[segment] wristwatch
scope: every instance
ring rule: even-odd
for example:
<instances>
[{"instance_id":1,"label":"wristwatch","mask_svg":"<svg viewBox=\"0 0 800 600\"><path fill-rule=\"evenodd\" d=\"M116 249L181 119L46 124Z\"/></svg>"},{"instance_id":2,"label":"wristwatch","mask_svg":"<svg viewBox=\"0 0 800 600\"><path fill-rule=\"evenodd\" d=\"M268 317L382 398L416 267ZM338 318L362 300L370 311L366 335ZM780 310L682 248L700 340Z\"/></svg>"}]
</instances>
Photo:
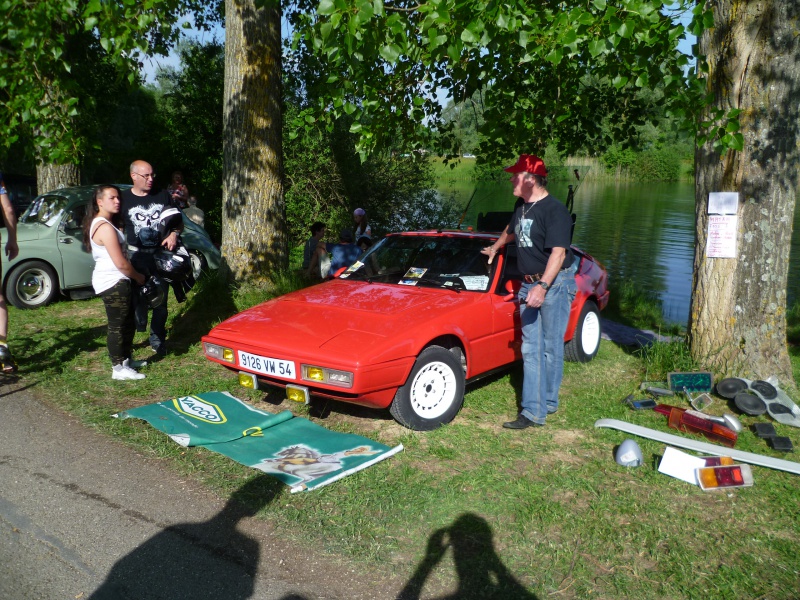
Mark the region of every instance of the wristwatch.
<instances>
[{"instance_id":1,"label":"wristwatch","mask_svg":"<svg viewBox=\"0 0 800 600\"><path fill-rule=\"evenodd\" d=\"M538 285L542 287L545 291L549 290L549 289L551 286L542 280L538 280L537 282L536 280L536 285Z\"/></svg>"}]
</instances>

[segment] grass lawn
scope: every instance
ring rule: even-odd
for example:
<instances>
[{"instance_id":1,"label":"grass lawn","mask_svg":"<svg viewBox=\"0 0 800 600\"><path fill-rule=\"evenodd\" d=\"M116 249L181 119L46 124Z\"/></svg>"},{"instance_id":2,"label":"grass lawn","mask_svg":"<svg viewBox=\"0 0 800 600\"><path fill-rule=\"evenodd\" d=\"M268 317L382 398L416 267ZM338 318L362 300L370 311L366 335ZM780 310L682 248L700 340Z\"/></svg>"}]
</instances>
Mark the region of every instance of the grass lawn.
<instances>
[{"instance_id":1,"label":"grass lawn","mask_svg":"<svg viewBox=\"0 0 800 600\"><path fill-rule=\"evenodd\" d=\"M458 598L517 598L797 598L800 587L800 476L753 466L755 486L727 493L709 493L655 471L665 445L638 438L647 462L642 468L623 468L614 463L613 451L627 434L592 426L597 418L617 418L668 432L665 418L650 411L631 412L619 402L644 380L661 380L676 364L685 369L686 354L678 343L639 353L604 342L597 358L589 364L566 364L561 407L545 427L516 432L502 429L501 423L514 416L522 379L520 367L468 388L464 409L452 423L430 434L404 430L385 413L334 403L307 407L282 401L282 392L249 391L237 386L233 374L203 358L198 339L217 321L270 295L259 290L232 291L207 278L182 306L171 302L170 331L172 354L146 368L147 379L139 382L112 382L105 344L105 317L101 300L63 301L38 311L11 311L11 341L24 383L95 428L164 461L180 476L191 476L225 496L259 473L205 450L182 448L140 420L112 420L112 412L189 393L225 391L274 413L287 408L334 430L362 434L388 445L404 444L404 453L313 493L290 495L285 487L259 514L275 523L280 532L408 582L409 597L424 583L425 598L459 587ZM737 449L785 458L747 430L741 434ZM800 430L776 424L776 429L800 448ZM149 357L145 333L137 335L135 358ZM725 405L718 399L709 411L720 415ZM768 419L741 416L745 426ZM796 377L800 377L800 357L793 355Z\"/></svg>"}]
</instances>

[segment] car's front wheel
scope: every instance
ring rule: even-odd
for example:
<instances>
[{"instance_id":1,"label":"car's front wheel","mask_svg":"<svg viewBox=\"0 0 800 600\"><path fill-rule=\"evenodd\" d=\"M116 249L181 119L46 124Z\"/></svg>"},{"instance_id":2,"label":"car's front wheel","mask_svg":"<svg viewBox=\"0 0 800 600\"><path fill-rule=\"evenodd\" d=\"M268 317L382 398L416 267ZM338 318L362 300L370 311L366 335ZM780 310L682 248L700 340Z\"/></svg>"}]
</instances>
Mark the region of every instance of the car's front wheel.
<instances>
[{"instance_id":1,"label":"car's front wheel","mask_svg":"<svg viewBox=\"0 0 800 600\"><path fill-rule=\"evenodd\" d=\"M565 346L565 358L570 361L583 363L591 361L597 353L599 349L602 331L599 310L593 301L587 300L583 305L573 337Z\"/></svg>"},{"instance_id":2,"label":"car's front wheel","mask_svg":"<svg viewBox=\"0 0 800 600\"><path fill-rule=\"evenodd\" d=\"M465 383L464 371L457 357L447 349L437 346L430 346L421 352L405 384L398 390L390 407L390 413L401 424L416 431L429 431L453 420L463 404Z\"/></svg>"},{"instance_id":3,"label":"car's front wheel","mask_svg":"<svg viewBox=\"0 0 800 600\"><path fill-rule=\"evenodd\" d=\"M11 304L20 309L32 309L47 305L53 301L58 291L58 279L52 268L47 264L41 261L30 261L16 266L11 272L8 278L6 288L6 295Z\"/></svg>"}]
</instances>

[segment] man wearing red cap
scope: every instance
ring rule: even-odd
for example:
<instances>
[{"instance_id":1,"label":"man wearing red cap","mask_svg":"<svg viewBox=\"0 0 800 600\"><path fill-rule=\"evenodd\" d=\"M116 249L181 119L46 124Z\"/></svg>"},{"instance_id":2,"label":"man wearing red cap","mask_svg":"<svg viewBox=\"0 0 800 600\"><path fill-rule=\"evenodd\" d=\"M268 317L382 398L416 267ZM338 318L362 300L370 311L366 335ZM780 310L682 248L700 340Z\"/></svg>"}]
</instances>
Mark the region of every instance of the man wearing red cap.
<instances>
[{"instance_id":1,"label":"man wearing red cap","mask_svg":"<svg viewBox=\"0 0 800 600\"><path fill-rule=\"evenodd\" d=\"M558 394L563 374L564 336L569 316L571 304L576 292L572 253L570 249L572 222L568 209L547 192L547 171L543 161L537 156L522 154L516 164L504 169L511 174L514 195L525 201L516 209L506 230L496 243L483 250L491 262L501 246L516 239L518 268L524 275L519 295L524 371L521 410L516 420L504 423L505 428L518 429L545 425L546 417L558 410Z\"/></svg>"}]
</instances>

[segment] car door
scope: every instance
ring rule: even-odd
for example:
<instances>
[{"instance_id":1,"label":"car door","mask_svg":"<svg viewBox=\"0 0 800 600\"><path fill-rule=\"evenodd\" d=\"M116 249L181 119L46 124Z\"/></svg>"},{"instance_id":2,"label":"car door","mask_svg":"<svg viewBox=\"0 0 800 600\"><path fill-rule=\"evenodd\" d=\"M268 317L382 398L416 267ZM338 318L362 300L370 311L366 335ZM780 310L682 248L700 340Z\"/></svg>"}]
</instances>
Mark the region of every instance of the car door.
<instances>
[{"instance_id":1,"label":"car door","mask_svg":"<svg viewBox=\"0 0 800 600\"><path fill-rule=\"evenodd\" d=\"M74 202L69 204L63 213L59 224L56 238L57 242L57 247L61 257L63 277L62 289L87 287L91 285L92 274L94 267L94 261L90 252L83 247L83 220L88 206L88 202Z\"/></svg>"},{"instance_id":2,"label":"car door","mask_svg":"<svg viewBox=\"0 0 800 600\"><path fill-rule=\"evenodd\" d=\"M501 364L505 364L521 360L520 302L517 296L519 289L521 276L518 270L516 248L515 244L508 244L502 257L503 262L501 275L498 280L497 287L492 297L493 301L493 334L496 340L495 345ZM511 299L506 299L512 294Z\"/></svg>"}]
</instances>

